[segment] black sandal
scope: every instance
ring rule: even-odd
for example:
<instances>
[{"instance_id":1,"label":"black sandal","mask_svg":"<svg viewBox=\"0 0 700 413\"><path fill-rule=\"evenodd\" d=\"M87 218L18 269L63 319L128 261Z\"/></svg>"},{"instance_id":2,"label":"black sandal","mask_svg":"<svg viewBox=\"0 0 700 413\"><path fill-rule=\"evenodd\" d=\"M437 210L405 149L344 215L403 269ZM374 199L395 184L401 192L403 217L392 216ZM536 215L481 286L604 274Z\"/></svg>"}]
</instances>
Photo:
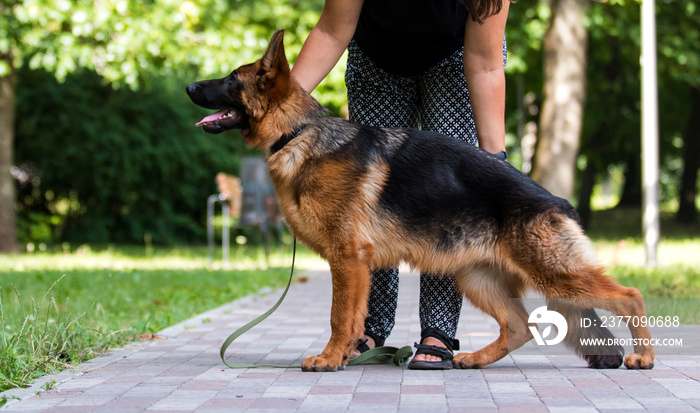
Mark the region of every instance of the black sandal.
<instances>
[{"instance_id":1,"label":"black sandal","mask_svg":"<svg viewBox=\"0 0 700 413\"><path fill-rule=\"evenodd\" d=\"M358 340L358 343L356 347L356 350L360 352L360 354L361 354L371 349L369 347L366 343L368 342L368 339L364 338L362 338Z\"/></svg>"},{"instance_id":2,"label":"black sandal","mask_svg":"<svg viewBox=\"0 0 700 413\"><path fill-rule=\"evenodd\" d=\"M370 332L365 331L364 335L372 338L375 342L375 348L383 346L386 338L378 336ZM359 339L356 348L361 354L371 349L367 344L368 339L361 338L363 339Z\"/></svg>"},{"instance_id":3,"label":"black sandal","mask_svg":"<svg viewBox=\"0 0 700 413\"><path fill-rule=\"evenodd\" d=\"M453 365L452 361L454 357L452 350L459 350L459 340L451 338L438 329L433 328L429 328L421 333L421 343L428 337L432 337L443 343L447 348L424 344L414 343L416 350L415 355L426 354L441 357L442 361L416 361L413 359L408 365L408 369L427 370L445 370L452 369Z\"/></svg>"}]
</instances>

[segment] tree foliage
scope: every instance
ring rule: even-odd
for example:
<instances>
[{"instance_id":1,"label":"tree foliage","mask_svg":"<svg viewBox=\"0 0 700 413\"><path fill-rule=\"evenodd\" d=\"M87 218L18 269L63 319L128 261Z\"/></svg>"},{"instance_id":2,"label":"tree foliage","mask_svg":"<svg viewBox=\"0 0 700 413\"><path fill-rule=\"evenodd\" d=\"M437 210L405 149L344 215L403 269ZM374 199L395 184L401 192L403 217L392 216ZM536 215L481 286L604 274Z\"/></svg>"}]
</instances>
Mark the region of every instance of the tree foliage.
<instances>
[{"instance_id":1,"label":"tree foliage","mask_svg":"<svg viewBox=\"0 0 700 413\"><path fill-rule=\"evenodd\" d=\"M18 180L21 236L22 240L141 241L147 233L157 242L195 240L202 231L203 200L214 190L213 175L221 170L237 174L237 162L246 151L235 133L218 136L202 135L192 126L205 112L189 104L183 87L194 80L223 76L236 67L259 58L273 30L284 27L287 55L293 62L305 38L317 20L324 0L182 0L0 0L0 79L18 71L15 176ZM604 179L610 165L625 165L633 178L635 161L639 160L639 0L610 0L591 3L586 22L589 34L586 105L578 169L594 166L597 179ZM700 88L700 14L694 0L657 0L662 150L662 183L667 199L674 197L690 115L686 102L692 88ZM537 124L543 97L542 40L551 21L550 3L543 0L519 0L511 6L507 32L509 53L507 102L509 150L518 146L526 124ZM313 93L322 104L338 114L345 107L344 65L343 61Z\"/></svg>"},{"instance_id":2,"label":"tree foliage","mask_svg":"<svg viewBox=\"0 0 700 413\"><path fill-rule=\"evenodd\" d=\"M584 120L582 154L586 163L593 164L600 176L606 176L608 165L624 165L626 172L626 191L634 191L632 196L623 196L621 201L638 204L641 198L640 163L641 93L640 89L641 71L639 60L641 47L640 2L635 0L612 0L605 3L593 3L589 20L590 45L589 54L591 63L588 68L589 88L589 99ZM689 41L700 36L700 15L692 1L657 1L657 21L659 104L662 200L667 203L677 197L677 182L681 171L680 152L690 114L690 89L700 87L700 50L697 42Z\"/></svg>"},{"instance_id":3,"label":"tree foliage","mask_svg":"<svg viewBox=\"0 0 700 413\"><path fill-rule=\"evenodd\" d=\"M9 56L0 67L0 77L19 71L17 101L15 177L19 180L20 235L23 240L142 241L146 234L156 242L188 241L201 235L204 200L214 191L213 178L218 171L237 173L240 157L246 153L239 135L203 136L192 125L204 113L187 100L183 86L201 78L223 76L237 66L255 60L264 49L270 33L280 26L288 29L287 50L293 60L318 16L323 1L317 0L255 2L251 0L130 1L2 0L0 7L0 53ZM320 101L338 112L344 103L344 89L321 85ZM336 72L329 81L339 83Z\"/></svg>"},{"instance_id":4,"label":"tree foliage","mask_svg":"<svg viewBox=\"0 0 700 413\"><path fill-rule=\"evenodd\" d=\"M189 103L185 94L163 87L147 92L112 88L93 72L78 72L68 75L61 84L45 71L21 70L20 85L41 85L41 87L19 87L16 162L20 172L21 238L45 242L54 238L71 241L112 242L142 242L145 234L160 243L192 241L198 237L203 240L203 213L207 196L216 192L214 177L219 172L237 173L241 155L247 151L237 135L206 135L193 127L199 112Z\"/></svg>"},{"instance_id":5,"label":"tree foliage","mask_svg":"<svg viewBox=\"0 0 700 413\"><path fill-rule=\"evenodd\" d=\"M610 167L623 167L626 172L626 191L637 192L623 198L639 202L640 190L640 63L640 0L609 0L604 2L592 2L586 20L589 37L587 71L587 96L581 136L581 148L577 162L580 180L583 173L589 166L599 182L607 179ZM662 202L672 206L677 197L677 181L685 163L681 161L680 152L689 146L683 143L694 138L687 136L688 124L693 121L690 114L691 90L700 84L700 42L696 41L700 35L700 11L693 0L657 0L657 27L662 186ZM537 0L520 0L511 7L508 24L509 63L506 68L508 75L508 107L510 131L514 131L516 124L535 122L542 103L542 40L552 14L548 2ZM580 202L591 195L589 191L578 196ZM700 152L690 156L700 157Z\"/></svg>"},{"instance_id":6,"label":"tree foliage","mask_svg":"<svg viewBox=\"0 0 700 413\"><path fill-rule=\"evenodd\" d=\"M60 81L68 74L80 68L94 69L100 76L116 85L124 84L136 89L154 77L168 76L180 80L201 77L223 76L239 66L257 59L266 46L271 32L278 28L288 29L285 38L287 52L291 61L296 57L306 36L316 22L324 0L266 1L244 0L187 0L182 2L169 0L22 0L1 0L0 12L6 19L0 19L0 53L11 51L14 67L20 67L27 61L31 69L43 69L53 73ZM338 107L340 90L326 97L327 93L318 94L322 101ZM8 72L9 67L0 65L0 76ZM343 65L330 78L337 80ZM322 87L321 91L329 92L328 88Z\"/></svg>"}]
</instances>

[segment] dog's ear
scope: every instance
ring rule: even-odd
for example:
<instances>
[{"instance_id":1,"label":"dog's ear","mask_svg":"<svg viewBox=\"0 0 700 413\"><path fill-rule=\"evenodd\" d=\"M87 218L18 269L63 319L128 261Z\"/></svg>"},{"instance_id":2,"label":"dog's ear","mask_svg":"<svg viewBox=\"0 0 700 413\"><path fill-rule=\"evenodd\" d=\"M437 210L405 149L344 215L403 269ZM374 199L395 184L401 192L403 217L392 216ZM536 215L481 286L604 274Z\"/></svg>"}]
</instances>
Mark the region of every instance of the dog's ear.
<instances>
[{"instance_id":1,"label":"dog's ear","mask_svg":"<svg viewBox=\"0 0 700 413\"><path fill-rule=\"evenodd\" d=\"M265 74L262 76L269 78L273 78L280 74L289 72L289 65L285 53L283 40L284 34L284 30L277 30L272 37L265 53L261 60L261 69Z\"/></svg>"}]
</instances>

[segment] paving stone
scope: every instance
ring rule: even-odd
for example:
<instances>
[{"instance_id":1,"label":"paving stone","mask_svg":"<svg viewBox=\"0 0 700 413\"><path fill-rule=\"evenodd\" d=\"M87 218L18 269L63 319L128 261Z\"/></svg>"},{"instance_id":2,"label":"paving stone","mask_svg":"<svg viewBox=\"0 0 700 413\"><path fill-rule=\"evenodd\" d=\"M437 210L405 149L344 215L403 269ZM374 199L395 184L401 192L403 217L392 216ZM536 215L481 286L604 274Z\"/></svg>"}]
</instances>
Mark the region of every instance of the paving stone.
<instances>
[{"instance_id":1,"label":"paving stone","mask_svg":"<svg viewBox=\"0 0 700 413\"><path fill-rule=\"evenodd\" d=\"M212 380L194 379L189 381L188 381L179 387L179 389L184 390L220 390L224 388L228 383L227 381L219 380Z\"/></svg>"},{"instance_id":2,"label":"paving stone","mask_svg":"<svg viewBox=\"0 0 700 413\"><path fill-rule=\"evenodd\" d=\"M382 404L381 403L375 404L367 404L363 403L361 404L351 404L347 411L351 413L387 413L398 412L398 408L396 407L396 403Z\"/></svg>"},{"instance_id":3,"label":"paving stone","mask_svg":"<svg viewBox=\"0 0 700 413\"><path fill-rule=\"evenodd\" d=\"M310 388L309 394L353 394L355 390L355 386L332 385L318 385Z\"/></svg>"},{"instance_id":4,"label":"paving stone","mask_svg":"<svg viewBox=\"0 0 700 413\"><path fill-rule=\"evenodd\" d=\"M325 410L328 409L335 409L336 412L339 409L346 409L350 404L352 398L352 394L310 394L305 397L301 407L306 408L317 408Z\"/></svg>"},{"instance_id":5,"label":"paving stone","mask_svg":"<svg viewBox=\"0 0 700 413\"><path fill-rule=\"evenodd\" d=\"M492 399L468 398L457 398L447 397L448 405L451 409L460 407L477 408L496 408L496 405Z\"/></svg>"},{"instance_id":6,"label":"paving stone","mask_svg":"<svg viewBox=\"0 0 700 413\"><path fill-rule=\"evenodd\" d=\"M498 404L498 408L499 412L510 413L525 413L548 412L548 408L542 403L538 403L522 404L518 402L514 403L508 403Z\"/></svg>"},{"instance_id":7,"label":"paving stone","mask_svg":"<svg viewBox=\"0 0 700 413\"><path fill-rule=\"evenodd\" d=\"M400 405L413 406L422 406L423 408L436 409L447 406L447 399L445 395L439 394L411 394L401 393L399 400Z\"/></svg>"},{"instance_id":8,"label":"paving stone","mask_svg":"<svg viewBox=\"0 0 700 413\"><path fill-rule=\"evenodd\" d=\"M599 410L643 410L643 407L635 400L629 397L623 396L616 396L614 397L599 397L590 400Z\"/></svg>"},{"instance_id":9,"label":"paving stone","mask_svg":"<svg viewBox=\"0 0 700 413\"><path fill-rule=\"evenodd\" d=\"M635 400L649 411L658 412L680 412L697 412L698 409L685 401L677 399L673 399L668 397L640 397Z\"/></svg>"},{"instance_id":10,"label":"paving stone","mask_svg":"<svg viewBox=\"0 0 700 413\"><path fill-rule=\"evenodd\" d=\"M543 398L584 398L583 394L573 386L544 386L541 385L537 386L533 386L533 388L538 396L538 397Z\"/></svg>"},{"instance_id":11,"label":"paving stone","mask_svg":"<svg viewBox=\"0 0 700 413\"><path fill-rule=\"evenodd\" d=\"M398 405L399 397L399 393L379 392L355 392L352 399L352 403L365 404L390 404L394 406Z\"/></svg>"},{"instance_id":12,"label":"paving stone","mask_svg":"<svg viewBox=\"0 0 700 413\"><path fill-rule=\"evenodd\" d=\"M497 406L506 405L520 404L525 405L538 405L543 404L542 400L534 394L502 393L504 394L493 394L493 399Z\"/></svg>"},{"instance_id":13,"label":"paving stone","mask_svg":"<svg viewBox=\"0 0 700 413\"><path fill-rule=\"evenodd\" d=\"M685 399L700 399L700 382L687 378L683 379L655 379L655 381L661 385L678 398Z\"/></svg>"},{"instance_id":14,"label":"paving stone","mask_svg":"<svg viewBox=\"0 0 700 413\"><path fill-rule=\"evenodd\" d=\"M574 407L568 406L562 407L548 406L549 413L596 413L599 411L595 407L591 406L592 407Z\"/></svg>"},{"instance_id":15,"label":"paving stone","mask_svg":"<svg viewBox=\"0 0 700 413\"><path fill-rule=\"evenodd\" d=\"M160 400L162 398L153 396L149 397L124 397L124 396L115 399L100 408L101 411L106 410L133 409L143 409L149 407Z\"/></svg>"},{"instance_id":16,"label":"paving stone","mask_svg":"<svg viewBox=\"0 0 700 413\"><path fill-rule=\"evenodd\" d=\"M394 382L384 383L364 383L360 382L357 386L355 390L356 393L362 392L381 393L392 393L399 394L401 390L401 386L400 382L392 383Z\"/></svg>"},{"instance_id":17,"label":"paving stone","mask_svg":"<svg viewBox=\"0 0 700 413\"><path fill-rule=\"evenodd\" d=\"M543 398L542 400L545 405L551 410L557 410L561 411L563 409L582 410L587 411L596 410L595 407L591 401L585 398Z\"/></svg>"},{"instance_id":18,"label":"paving stone","mask_svg":"<svg viewBox=\"0 0 700 413\"><path fill-rule=\"evenodd\" d=\"M527 381L522 381L520 382L489 382L488 387L492 394L515 394L534 395L535 393L534 389L530 385Z\"/></svg>"}]
</instances>

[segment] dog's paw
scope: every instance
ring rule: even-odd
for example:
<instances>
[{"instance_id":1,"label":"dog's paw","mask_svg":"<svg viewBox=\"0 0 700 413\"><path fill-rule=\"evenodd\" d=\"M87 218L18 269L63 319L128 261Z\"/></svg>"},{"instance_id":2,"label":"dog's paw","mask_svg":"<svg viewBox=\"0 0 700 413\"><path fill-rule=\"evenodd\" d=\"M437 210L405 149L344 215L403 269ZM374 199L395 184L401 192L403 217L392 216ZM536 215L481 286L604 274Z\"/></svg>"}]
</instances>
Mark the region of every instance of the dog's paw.
<instances>
[{"instance_id":1,"label":"dog's paw","mask_svg":"<svg viewBox=\"0 0 700 413\"><path fill-rule=\"evenodd\" d=\"M455 368L466 369L481 369L487 364L477 358L476 353L460 353L455 355L453 361L453 365Z\"/></svg>"},{"instance_id":2,"label":"dog's paw","mask_svg":"<svg viewBox=\"0 0 700 413\"><path fill-rule=\"evenodd\" d=\"M629 369L652 369L654 366L654 355L642 355L634 353L629 355L625 356L624 362L625 366Z\"/></svg>"},{"instance_id":3,"label":"dog's paw","mask_svg":"<svg viewBox=\"0 0 700 413\"><path fill-rule=\"evenodd\" d=\"M344 369L344 365L339 361L334 361L328 358L318 355L320 356L310 356L305 359L301 366L303 371L312 372L331 372Z\"/></svg>"},{"instance_id":4,"label":"dog's paw","mask_svg":"<svg viewBox=\"0 0 700 413\"><path fill-rule=\"evenodd\" d=\"M584 356L588 363L588 367L594 369L615 369L621 366L623 362L623 356L620 354L616 354L612 355L604 355L588 356Z\"/></svg>"}]
</instances>

